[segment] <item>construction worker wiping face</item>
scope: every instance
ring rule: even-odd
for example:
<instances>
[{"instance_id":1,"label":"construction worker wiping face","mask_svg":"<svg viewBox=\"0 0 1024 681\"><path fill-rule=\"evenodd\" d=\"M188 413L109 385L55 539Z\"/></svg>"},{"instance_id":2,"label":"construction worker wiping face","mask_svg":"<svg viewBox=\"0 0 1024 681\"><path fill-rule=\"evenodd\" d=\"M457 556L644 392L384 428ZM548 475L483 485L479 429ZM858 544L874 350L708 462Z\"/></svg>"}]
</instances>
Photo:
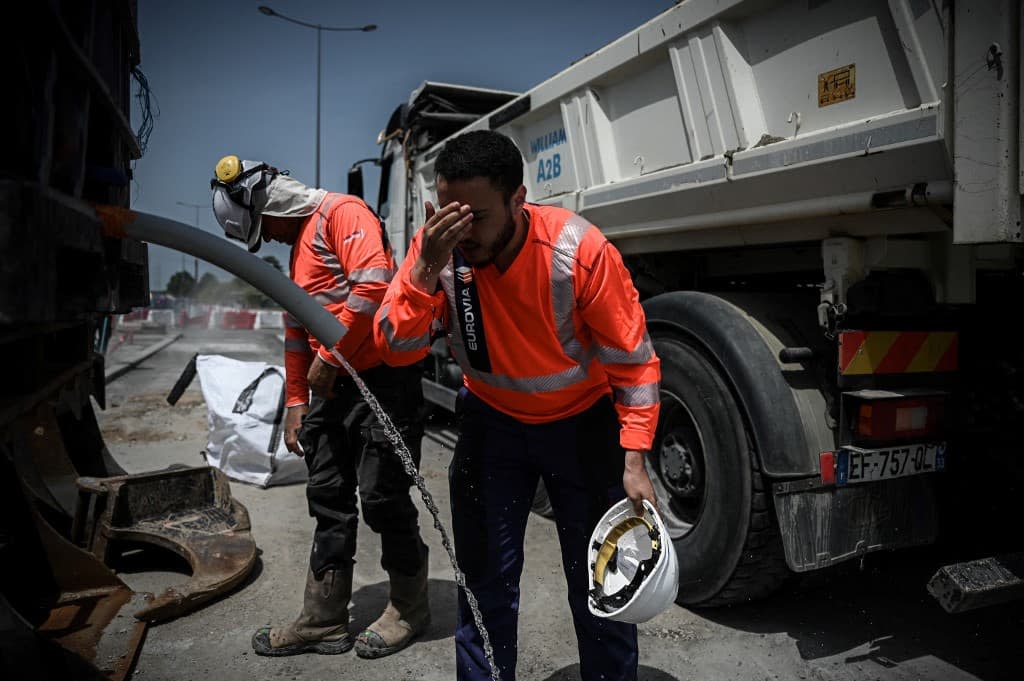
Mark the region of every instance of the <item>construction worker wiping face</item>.
<instances>
[{"instance_id":1,"label":"construction worker wiping face","mask_svg":"<svg viewBox=\"0 0 1024 681\"><path fill-rule=\"evenodd\" d=\"M522 184L509 197L487 177L475 177L459 180L450 180L438 175L436 183L439 206L447 207L453 203L468 206L472 213L472 223L458 241L457 246L465 260L473 267L483 267L493 263L502 271L510 266L525 240L528 224L528 216L523 207L525 202L526 188Z\"/></svg>"}]
</instances>

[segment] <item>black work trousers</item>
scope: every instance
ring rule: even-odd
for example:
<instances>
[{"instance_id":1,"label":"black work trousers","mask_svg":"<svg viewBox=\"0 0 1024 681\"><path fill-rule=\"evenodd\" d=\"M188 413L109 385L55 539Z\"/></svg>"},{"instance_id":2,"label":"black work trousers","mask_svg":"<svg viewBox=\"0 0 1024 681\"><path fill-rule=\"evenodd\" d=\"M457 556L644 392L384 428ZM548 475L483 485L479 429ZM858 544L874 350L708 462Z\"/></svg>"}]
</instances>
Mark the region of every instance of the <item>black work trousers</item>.
<instances>
[{"instance_id":1,"label":"black work trousers","mask_svg":"<svg viewBox=\"0 0 1024 681\"><path fill-rule=\"evenodd\" d=\"M343 370L334 387L336 397L329 399L313 398L298 435L308 469L307 496L309 513L316 521L310 560L310 568L318 576L328 569L337 569L354 563L358 523L357 490L365 521L372 530L381 535L382 546L381 565L385 570L413 576L421 569L425 551L418 525L418 512L410 497L410 487L413 483L374 413L351 377ZM418 366L396 368L380 365L359 374L401 433L417 467L420 461L420 441L424 430L417 416L422 405L421 370Z\"/></svg>"}]
</instances>

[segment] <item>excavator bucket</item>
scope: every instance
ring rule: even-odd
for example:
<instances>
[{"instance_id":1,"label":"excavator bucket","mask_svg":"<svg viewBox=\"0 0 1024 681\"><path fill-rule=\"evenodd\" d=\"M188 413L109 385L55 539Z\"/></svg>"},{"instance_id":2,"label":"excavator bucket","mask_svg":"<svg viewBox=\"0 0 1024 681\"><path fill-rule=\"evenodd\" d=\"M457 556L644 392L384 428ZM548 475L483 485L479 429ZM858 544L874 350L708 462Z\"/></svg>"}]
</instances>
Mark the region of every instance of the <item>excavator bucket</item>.
<instances>
[{"instance_id":1,"label":"excavator bucket","mask_svg":"<svg viewBox=\"0 0 1024 681\"><path fill-rule=\"evenodd\" d=\"M0 413L0 563L0 657L6 666L41 679L128 679L148 624L181 616L238 586L252 572L257 556L246 508L231 496L227 478L218 469L184 467L130 475L117 465L105 447L88 395L98 392L81 375L68 383L62 376L26 400L35 405L25 410L23 403ZM192 573L188 582L155 595L133 591L113 570L124 550L149 545L172 551L186 560Z\"/></svg>"},{"instance_id":2,"label":"excavator bucket","mask_svg":"<svg viewBox=\"0 0 1024 681\"><path fill-rule=\"evenodd\" d=\"M249 518L245 507L231 496L227 478L221 471L210 467L172 469L136 475L101 478L83 477L78 479L79 503L73 528L93 555L108 563L112 548L120 543L151 544L173 551L189 563L193 575L185 585L167 589L134 615L139 619L154 622L177 617L230 590L243 581L255 565L256 548L250 534Z\"/></svg>"}]
</instances>

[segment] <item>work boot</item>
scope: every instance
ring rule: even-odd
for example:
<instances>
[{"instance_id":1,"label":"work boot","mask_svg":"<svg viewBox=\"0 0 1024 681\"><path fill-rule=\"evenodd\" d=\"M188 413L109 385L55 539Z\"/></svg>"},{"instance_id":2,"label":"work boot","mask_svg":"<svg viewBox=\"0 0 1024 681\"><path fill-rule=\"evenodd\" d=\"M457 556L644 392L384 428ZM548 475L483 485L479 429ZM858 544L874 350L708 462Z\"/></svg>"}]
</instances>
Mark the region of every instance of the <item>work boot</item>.
<instances>
[{"instance_id":1,"label":"work boot","mask_svg":"<svg viewBox=\"0 0 1024 681\"><path fill-rule=\"evenodd\" d=\"M427 585L428 563L425 555L422 566L416 575L408 576L389 570L390 586L389 602L381 616L357 637L355 647L357 655L362 658L378 658L392 654L407 646L415 637L424 631L430 622Z\"/></svg>"},{"instance_id":2,"label":"work boot","mask_svg":"<svg viewBox=\"0 0 1024 681\"><path fill-rule=\"evenodd\" d=\"M307 575L302 612L294 622L282 627L263 627L252 636L252 646L257 655L274 656L286 656L310 652L326 655L345 653L352 648L353 642L348 632L349 613L348 608L352 590L353 566L325 571L319 580L310 569Z\"/></svg>"}]
</instances>

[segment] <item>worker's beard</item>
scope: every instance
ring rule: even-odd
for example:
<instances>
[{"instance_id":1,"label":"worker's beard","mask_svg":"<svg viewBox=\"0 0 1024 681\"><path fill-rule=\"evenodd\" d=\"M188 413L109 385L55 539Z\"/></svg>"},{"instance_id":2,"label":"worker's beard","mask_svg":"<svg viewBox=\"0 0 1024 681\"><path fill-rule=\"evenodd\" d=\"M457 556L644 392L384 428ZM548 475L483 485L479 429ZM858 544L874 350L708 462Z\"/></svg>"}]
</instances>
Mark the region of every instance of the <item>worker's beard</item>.
<instances>
[{"instance_id":1,"label":"worker's beard","mask_svg":"<svg viewBox=\"0 0 1024 681\"><path fill-rule=\"evenodd\" d=\"M495 260L513 240L516 230L516 224L513 218L511 210L506 208L506 220L501 230L487 249L485 254L481 260L477 261L473 261L468 258L469 264L474 267L484 267L492 264Z\"/></svg>"}]
</instances>

